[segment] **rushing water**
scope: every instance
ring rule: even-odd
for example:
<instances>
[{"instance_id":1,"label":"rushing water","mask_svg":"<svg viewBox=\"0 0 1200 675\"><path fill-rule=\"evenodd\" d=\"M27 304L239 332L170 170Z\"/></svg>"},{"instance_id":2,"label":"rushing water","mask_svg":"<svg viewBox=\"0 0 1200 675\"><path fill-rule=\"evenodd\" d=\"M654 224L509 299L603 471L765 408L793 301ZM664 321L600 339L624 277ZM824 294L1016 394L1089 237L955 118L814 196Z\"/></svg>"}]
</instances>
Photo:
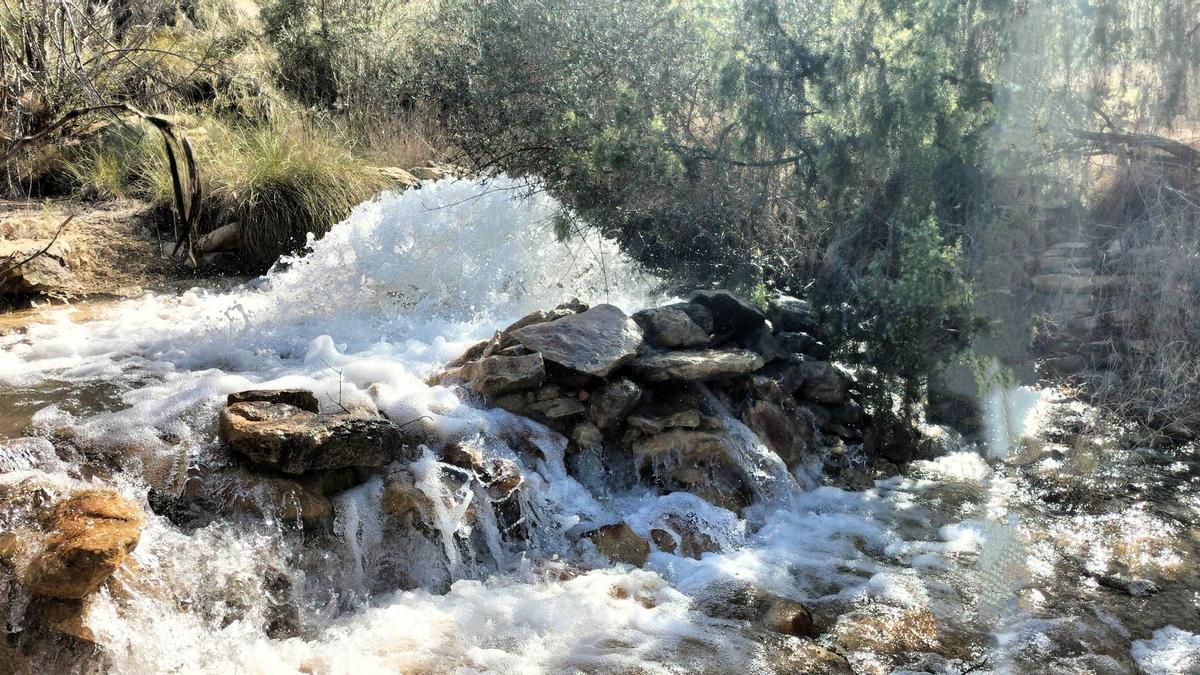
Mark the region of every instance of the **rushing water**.
<instances>
[{"instance_id":1,"label":"rushing water","mask_svg":"<svg viewBox=\"0 0 1200 675\"><path fill-rule=\"evenodd\" d=\"M509 181L486 183L444 181L363 204L301 259L236 291L144 296L77 323L69 310L53 310L23 333L0 337L0 434L32 433L61 440L59 454L43 439L14 444L0 460L0 472L36 468L86 479L95 473L144 505L149 522L131 563L90 600L83 619L99 650L35 652L42 670L82 667L96 671L330 673L395 672L794 672L800 641L700 610L716 592L743 584L808 603L823 633L818 642L846 656L856 672L1200 672L1197 556L1200 466L1190 452L1122 448L1087 409L1051 393L1022 389L995 396L987 443L920 462L860 493L820 485L819 472L793 476L734 417L721 417L760 499L745 521L684 491L662 496L637 483L610 478L599 456L582 453L568 462L564 438L506 413L478 409L424 380L473 342L526 312L574 297L635 310L656 301L653 283L601 238L556 243L549 223L557 205L543 195L514 200ZM338 495L330 530L310 533L281 518L218 519L186 528L150 512L151 493L173 491L190 472L222 462L213 422L226 394L251 387L305 387L330 406L373 403L395 420L424 420L448 438L470 437L486 455L514 461L526 473L521 498L523 537L511 538L473 487L428 453L412 466L415 483L438 508L419 529L388 522L381 514L382 484L378 478ZM623 519L639 534L685 522L721 547L696 559L654 551L643 569L610 564L576 536L587 527ZM9 591L9 633L23 629L23 605Z\"/></svg>"}]
</instances>

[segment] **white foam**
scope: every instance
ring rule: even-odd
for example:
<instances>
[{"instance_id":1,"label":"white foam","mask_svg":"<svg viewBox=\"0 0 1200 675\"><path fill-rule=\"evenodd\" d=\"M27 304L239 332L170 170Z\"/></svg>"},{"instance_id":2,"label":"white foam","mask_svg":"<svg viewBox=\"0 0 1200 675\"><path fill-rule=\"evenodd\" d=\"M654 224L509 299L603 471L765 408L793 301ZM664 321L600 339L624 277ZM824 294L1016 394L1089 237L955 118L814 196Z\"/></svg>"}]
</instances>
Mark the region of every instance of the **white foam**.
<instances>
[{"instance_id":1,"label":"white foam","mask_svg":"<svg viewBox=\"0 0 1200 675\"><path fill-rule=\"evenodd\" d=\"M1200 672L1200 636L1170 625L1155 631L1150 639L1133 641L1131 653L1139 668L1148 675L1179 675Z\"/></svg>"}]
</instances>

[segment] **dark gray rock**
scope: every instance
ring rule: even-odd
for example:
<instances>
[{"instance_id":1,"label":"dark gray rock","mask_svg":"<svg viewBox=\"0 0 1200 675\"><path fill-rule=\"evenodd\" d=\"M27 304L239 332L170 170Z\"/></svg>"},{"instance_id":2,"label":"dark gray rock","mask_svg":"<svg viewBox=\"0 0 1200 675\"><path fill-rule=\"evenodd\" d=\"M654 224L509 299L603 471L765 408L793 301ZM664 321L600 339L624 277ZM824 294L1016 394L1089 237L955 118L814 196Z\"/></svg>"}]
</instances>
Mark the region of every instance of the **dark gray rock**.
<instances>
[{"instance_id":1,"label":"dark gray rock","mask_svg":"<svg viewBox=\"0 0 1200 675\"><path fill-rule=\"evenodd\" d=\"M710 337L709 333L692 319L690 314L677 306L667 306L643 310L634 314L633 318L644 331L647 342L654 346L661 348L680 348L704 346L708 344ZM694 306L707 312L707 310L698 304Z\"/></svg>"},{"instance_id":2,"label":"dark gray rock","mask_svg":"<svg viewBox=\"0 0 1200 675\"><path fill-rule=\"evenodd\" d=\"M641 386L628 378L620 377L607 382L588 399L589 416L598 428L605 432L611 432L616 430L641 399L643 392Z\"/></svg>"},{"instance_id":3,"label":"dark gray rock","mask_svg":"<svg viewBox=\"0 0 1200 675\"><path fill-rule=\"evenodd\" d=\"M599 305L586 311L549 322L531 325L512 331L511 336L529 350L540 353L544 359L590 375L604 377L636 356L643 343L642 329L618 308L611 305Z\"/></svg>"},{"instance_id":4,"label":"dark gray rock","mask_svg":"<svg viewBox=\"0 0 1200 675\"><path fill-rule=\"evenodd\" d=\"M845 401L848 390L848 379L832 364L822 361L805 362L801 367L804 373L804 383L801 388L801 395L806 399L829 405L839 405Z\"/></svg>"},{"instance_id":5,"label":"dark gray rock","mask_svg":"<svg viewBox=\"0 0 1200 675\"><path fill-rule=\"evenodd\" d=\"M786 295L781 295L771 300L768 306L768 316L777 331L790 332L820 333L820 324L816 311L807 301Z\"/></svg>"},{"instance_id":6,"label":"dark gray rock","mask_svg":"<svg viewBox=\"0 0 1200 675\"><path fill-rule=\"evenodd\" d=\"M726 290L699 290L691 296L690 301L708 308L713 314L713 331L716 341L747 333L763 325L766 320L766 314L758 307Z\"/></svg>"}]
</instances>

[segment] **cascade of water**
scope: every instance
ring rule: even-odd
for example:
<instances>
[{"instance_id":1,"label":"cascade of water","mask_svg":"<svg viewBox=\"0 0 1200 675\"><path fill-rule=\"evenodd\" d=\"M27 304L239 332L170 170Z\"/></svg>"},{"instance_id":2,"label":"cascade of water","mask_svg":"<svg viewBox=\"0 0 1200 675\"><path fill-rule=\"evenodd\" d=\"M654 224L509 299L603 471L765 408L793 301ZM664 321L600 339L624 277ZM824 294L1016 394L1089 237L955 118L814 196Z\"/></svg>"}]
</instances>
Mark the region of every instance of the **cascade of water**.
<instances>
[{"instance_id":1,"label":"cascade of water","mask_svg":"<svg viewBox=\"0 0 1200 675\"><path fill-rule=\"evenodd\" d=\"M768 448L763 443L750 429L746 427L710 389L702 384L698 384L697 388L704 400L717 414L720 425L734 442L736 464L746 477L756 497L755 502L769 512L780 509L791 510L801 489L799 482L788 470L782 459Z\"/></svg>"}]
</instances>

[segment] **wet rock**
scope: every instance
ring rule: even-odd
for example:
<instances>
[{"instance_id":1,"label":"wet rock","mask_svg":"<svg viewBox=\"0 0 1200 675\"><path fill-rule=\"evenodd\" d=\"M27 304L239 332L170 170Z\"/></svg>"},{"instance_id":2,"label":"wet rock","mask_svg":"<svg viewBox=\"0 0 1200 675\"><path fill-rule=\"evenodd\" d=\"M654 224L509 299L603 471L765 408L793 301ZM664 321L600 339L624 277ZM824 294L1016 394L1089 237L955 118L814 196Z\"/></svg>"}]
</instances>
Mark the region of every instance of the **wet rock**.
<instances>
[{"instance_id":1,"label":"wet rock","mask_svg":"<svg viewBox=\"0 0 1200 675\"><path fill-rule=\"evenodd\" d=\"M389 472L386 478L382 503L383 511L388 514L399 516L412 512L422 513L427 512L431 503L427 495L418 488L416 478L412 471L407 467L402 467Z\"/></svg>"},{"instance_id":2,"label":"wet rock","mask_svg":"<svg viewBox=\"0 0 1200 675\"><path fill-rule=\"evenodd\" d=\"M790 467L794 466L807 456L813 443L814 432L810 421L804 417L797 411L786 412L781 405L765 400L759 400L752 404L742 415L742 420L758 437Z\"/></svg>"},{"instance_id":3,"label":"wet rock","mask_svg":"<svg viewBox=\"0 0 1200 675\"><path fill-rule=\"evenodd\" d=\"M703 381L726 379L749 373L763 367L764 359L757 353L743 349L719 350L704 350L660 352L641 356L633 360L630 365L634 373L648 381L655 382L663 382L672 380Z\"/></svg>"},{"instance_id":4,"label":"wet rock","mask_svg":"<svg viewBox=\"0 0 1200 675\"><path fill-rule=\"evenodd\" d=\"M144 517L138 506L113 489L85 489L70 495L38 515L43 533L39 552L33 557L24 573L24 584L34 596L66 599L80 599L96 590L120 566L139 543Z\"/></svg>"},{"instance_id":5,"label":"wet rock","mask_svg":"<svg viewBox=\"0 0 1200 675\"><path fill-rule=\"evenodd\" d=\"M782 332L820 333L820 323L816 311L807 301L786 295L780 295L769 301L767 314L776 330Z\"/></svg>"},{"instance_id":6,"label":"wet rock","mask_svg":"<svg viewBox=\"0 0 1200 675\"><path fill-rule=\"evenodd\" d=\"M671 538L672 546L669 552L674 553L675 549L674 545L677 537L679 555L695 559L700 559L704 553L722 551L721 547L713 538L703 531L696 517L691 514L670 513L666 518L666 524L669 530L654 530L663 533Z\"/></svg>"},{"instance_id":7,"label":"wet rock","mask_svg":"<svg viewBox=\"0 0 1200 675\"><path fill-rule=\"evenodd\" d=\"M511 392L535 388L541 385L547 375L541 354L529 354L516 356L490 356L463 365L460 371L461 376L468 381L470 387L473 391L491 397Z\"/></svg>"},{"instance_id":8,"label":"wet rock","mask_svg":"<svg viewBox=\"0 0 1200 675\"><path fill-rule=\"evenodd\" d=\"M755 305L725 290L704 290L695 292L691 297L690 301L708 308L713 314L713 330L717 342L738 335L748 333L764 324L766 317L765 313Z\"/></svg>"},{"instance_id":9,"label":"wet rock","mask_svg":"<svg viewBox=\"0 0 1200 675\"><path fill-rule=\"evenodd\" d=\"M650 533L651 539L656 547L660 550L671 554L675 553L678 547L674 535L662 528L653 528Z\"/></svg>"},{"instance_id":10,"label":"wet rock","mask_svg":"<svg viewBox=\"0 0 1200 675\"><path fill-rule=\"evenodd\" d=\"M639 567L644 565L650 552L649 542L638 536L626 523L622 522L603 526L582 535L591 540L599 551L611 560Z\"/></svg>"},{"instance_id":11,"label":"wet rock","mask_svg":"<svg viewBox=\"0 0 1200 675\"><path fill-rule=\"evenodd\" d=\"M297 481L281 477L260 476L246 470L234 468L208 477L204 480L203 495L207 502L215 506L217 511L225 515L246 514L259 518L274 517L289 521L302 520L312 522L327 518L332 514L332 506L329 499L320 492ZM189 484L189 491L194 490Z\"/></svg>"},{"instance_id":12,"label":"wet rock","mask_svg":"<svg viewBox=\"0 0 1200 675\"><path fill-rule=\"evenodd\" d=\"M592 448L601 447L603 443L603 432L595 425L589 422L584 422L576 426L572 432L571 438L578 448Z\"/></svg>"},{"instance_id":13,"label":"wet rock","mask_svg":"<svg viewBox=\"0 0 1200 675\"><path fill-rule=\"evenodd\" d=\"M768 364L754 374L751 383L756 395L773 400L782 400L793 397L798 390L803 386L806 375L803 361L796 360Z\"/></svg>"},{"instance_id":14,"label":"wet rock","mask_svg":"<svg viewBox=\"0 0 1200 675\"><path fill-rule=\"evenodd\" d=\"M838 405L845 401L848 390L848 379L838 369L828 362L818 361L805 362L801 367L804 375L804 382L800 390L801 395L806 399L829 405Z\"/></svg>"},{"instance_id":15,"label":"wet rock","mask_svg":"<svg viewBox=\"0 0 1200 675\"><path fill-rule=\"evenodd\" d=\"M771 672L784 673L802 673L806 675L854 675L856 671L850 665L845 657L809 639L788 639L777 644L767 641L765 657Z\"/></svg>"},{"instance_id":16,"label":"wet rock","mask_svg":"<svg viewBox=\"0 0 1200 675\"><path fill-rule=\"evenodd\" d=\"M692 315L700 313L709 313L708 324L711 330L711 315L707 309L701 305L689 303L682 304L690 304L693 309L689 312L676 305L643 310L634 314L632 318L643 329L648 343L658 348L682 348L704 346L708 344L710 337L708 331L693 319Z\"/></svg>"},{"instance_id":17,"label":"wet rock","mask_svg":"<svg viewBox=\"0 0 1200 675\"><path fill-rule=\"evenodd\" d=\"M732 441L725 433L712 431L672 429L637 441L631 446L634 453L642 457L660 457L670 455L691 459L726 460L734 454Z\"/></svg>"},{"instance_id":18,"label":"wet rock","mask_svg":"<svg viewBox=\"0 0 1200 675\"><path fill-rule=\"evenodd\" d=\"M497 407L513 413L524 416L561 431L565 430L586 412L586 408L577 396L570 393L555 385L547 385L536 391L510 394L494 399L493 404Z\"/></svg>"},{"instance_id":19,"label":"wet rock","mask_svg":"<svg viewBox=\"0 0 1200 675\"><path fill-rule=\"evenodd\" d=\"M641 400L643 392L642 387L628 378L620 377L607 382L588 399L588 413L590 418L601 431L608 432L616 430L630 412Z\"/></svg>"},{"instance_id":20,"label":"wet rock","mask_svg":"<svg viewBox=\"0 0 1200 675\"><path fill-rule=\"evenodd\" d=\"M698 608L707 615L719 618L752 622L761 627L774 632L800 637L810 637L816 634L812 617L807 607L799 602L774 595L749 584L740 582L718 582L704 589L697 599Z\"/></svg>"},{"instance_id":21,"label":"wet rock","mask_svg":"<svg viewBox=\"0 0 1200 675\"><path fill-rule=\"evenodd\" d=\"M654 395L650 400L642 403L626 418L627 425L631 428L647 434L656 434L671 428L696 428L701 425L700 402L696 393L686 389L685 391Z\"/></svg>"},{"instance_id":22,"label":"wet rock","mask_svg":"<svg viewBox=\"0 0 1200 675\"><path fill-rule=\"evenodd\" d=\"M511 336L526 348L539 353L547 360L590 375L603 377L635 357L643 342L643 334L640 327L615 306L602 304L585 311L550 322L531 325L512 331Z\"/></svg>"},{"instance_id":23,"label":"wet rock","mask_svg":"<svg viewBox=\"0 0 1200 675\"><path fill-rule=\"evenodd\" d=\"M227 398L227 405L246 402L265 402L286 404L313 413L320 413L318 400L312 391L301 389L258 389L238 392L229 394Z\"/></svg>"},{"instance_id":24,"label":"wet rock","mask_svg":"<svg viewBox=\"0 0 1200 675\"><path fill-rule=\"evenodd\" d=\"M402 429L387 419L343 414L316 414L286 404L256 401L232 404L223 409L220 418L220 437L230 447L253 463L282 473L295 475L320 470L337 469L354 466L384 466L401 455L406 447L413 447L427 440L416 431Z\"/></svg>"},{"instance_id":25,"label":"wet rock","mask_svg":"<svg viewBox=\"0 0 1200 675\"><path fill-rule=\"evenodd\" d=\"M774 632L800 637L812 637L816 635L812 615L806 606L793 600L782 598L772 601L759 619L759 624L765 628Z\"/></svg>"}]
</instances>

